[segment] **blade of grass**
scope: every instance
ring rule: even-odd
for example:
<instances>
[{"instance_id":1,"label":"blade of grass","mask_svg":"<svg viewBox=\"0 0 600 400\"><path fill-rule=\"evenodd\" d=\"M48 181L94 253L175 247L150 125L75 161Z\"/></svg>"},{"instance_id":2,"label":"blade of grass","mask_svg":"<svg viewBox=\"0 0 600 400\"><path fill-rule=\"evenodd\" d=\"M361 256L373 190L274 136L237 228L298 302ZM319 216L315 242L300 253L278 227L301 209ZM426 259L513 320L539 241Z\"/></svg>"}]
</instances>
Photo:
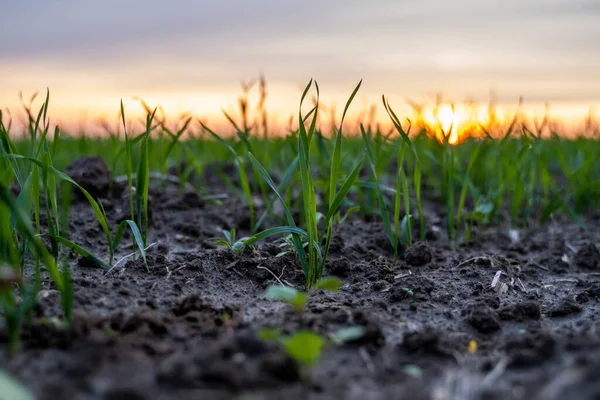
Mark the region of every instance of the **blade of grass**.
<instances>
[{"instance_id":1,"label":"blade of grass","mask_svg":"<svg viewBox=\"0 0 600 400\"><path fill-rule=\"evenodd\" d=\"M256 170L258 170L262 178L272 189L282 205L287 222L290 227L296 227L292 214L285 201L278 190L278 189L274 182L268 173L256 158L250 153L248 153L248 157ZM300 259L304 274L308 277L309 267L307 257L302 242L297 234L292 234L292 240L296 251Z\"/></svg>"},{"instance_id":2,"label":"blade of grass","mask_svg":"<svg viewBox=\"0 0 600 400\"><path fill-rule=\"evenodd\" d=\"M209 128L201 121L198 121L206 132L207 132L218 142L222 144L231 152L234 157L234 161L240 178L240 182L244 193L245 193L248 204L250 216L250 228L251 232L255 232L255 218L254 207L251 190L244 164L241 158L233 147L226 141Z\"/></svg>"},{"instance_id":3,"label":"blade of grass","mask_svg":"<svg viewBox=\"0 0 600 400\"><path fill-rule=\"evenodd\" d=\"M394 240L395 237L393 233L386 203L381 189L378 183L378 176L373 155L370 148L369 139L363 125L361 123L360 128L371 172L375 184L374 186L379 205L380 213L384 227L384 231L395 254L397 251L398 242Z\"/></svg>"},{"instance_id":4,"label":"blade of grass","mask_svg":"<svg viewBox=\"0 0 600 400\"><path fill-rule=\"evenodd\" d=\"M110 266L90 252L90 251L66 238L58 236L52 236L48 234L44 234L43 237L46 237L56 241L61 244L70 249L84 258L90 262L95 264L102 268L109 269Z\"/></svg>"}]
</instances>

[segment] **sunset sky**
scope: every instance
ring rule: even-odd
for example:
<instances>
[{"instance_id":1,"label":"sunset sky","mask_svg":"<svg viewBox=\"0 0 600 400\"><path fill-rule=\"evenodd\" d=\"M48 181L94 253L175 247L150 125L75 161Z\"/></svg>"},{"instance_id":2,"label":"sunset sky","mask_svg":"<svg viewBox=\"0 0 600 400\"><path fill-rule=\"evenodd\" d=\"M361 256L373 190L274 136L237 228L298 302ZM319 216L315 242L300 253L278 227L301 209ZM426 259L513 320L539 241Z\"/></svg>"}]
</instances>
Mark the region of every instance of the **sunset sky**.
<instances>
[{"instance_id":1,"label":"sunset sky","mask_svg":"<svg viewBox=\"0 0 600 400\"><path fill-rule=\"evenodd\" d=\"M89 124L102 116L115 119L121 97L132 113L140 108L133 98L138 95L152 105L162 105L169 116L190 111L201 117L216 118L222 108L233 110L242 82L257 77L262 70L269 86L268 110L284 119L296 112L301 90L311 77L319 82L324 103L337 103L339 108L360 79L364 80L355 111L373 102L379 104L381 94L387 94L398 110L409 113L406 98L430 102L439 91L449 101L476 100L486 104L492 89L502 105L515 105L520 94L524 96L528 111L543 113L543 102L551 102L553 115L582 121L591 107L600 107L600 2L596 0L451 0L329 0L325 1L245 0L213 1L99 0L24 0L4 2L0 16L0 108L19 111L19 90L26 96L50 87L52 120L73 125L85 119Z\"/></svg>"}]
</instances>

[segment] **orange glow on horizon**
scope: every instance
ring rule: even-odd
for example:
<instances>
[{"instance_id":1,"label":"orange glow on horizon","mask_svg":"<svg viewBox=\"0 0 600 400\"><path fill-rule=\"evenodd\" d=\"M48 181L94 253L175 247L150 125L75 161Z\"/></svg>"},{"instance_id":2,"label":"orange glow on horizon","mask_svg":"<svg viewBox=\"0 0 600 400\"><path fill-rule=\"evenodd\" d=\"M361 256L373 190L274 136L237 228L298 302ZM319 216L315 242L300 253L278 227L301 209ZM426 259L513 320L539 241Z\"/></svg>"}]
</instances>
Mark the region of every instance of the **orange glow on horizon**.
<instances>
[{"instance_id":1,"label":"orange glow on horizon","mask_svg":"<svg viewBox=\"0 0 600 400\"><path fill-rule=\"evenodd\" d=\"M425 107L417 118L421 125L430 132L434 132L438 140L442 143L447 138L449 144L454 145L458 144L471 136L479 136L484 134L482 127L491 132L494 125L509 124L516 111L506 107L493 107L483 104L476 105L470 104L442 104L435 106ZM566 116L564 121L575 125L573 120ZM530 117L540 117L540 115L532 111Z\"/></svg>"},{"instance_id":2,"label":"orange glow on horizon","mask_svg":"<svg viewBox=\"0 0 600 400\"><path fill-rule=\"evenodd\" d=\"M120 98L124 98L126 118L138 126L145 113L140 103L130 92L128 96L121 96L114 90L91 90L87 93L68 87L56 91L50 90L49 118L52 127L58 124L63 129L71 133L105 134L101 122L114 129L121 124L118 115ZM493 128L510 122L516 111L515 104L497 104L492 107L486 102L431 105L426 105L418 112L410 106L400 96L393 96L394 111L402 118L408 117L418 126L436 134L438 140L443 141L446 134L450 144L458 144L471 135L484 135L480 127ZM221 111L226 110L238 123L240 116L237 102L241 91L230 87L220 90L191 90L187 92L169 91L148 91L141 96L152 107L159 107L159 117L168 119L168 125L177 124L182 114L191 115L207 123L212 128L227 134L233 130ZM279 82L269 87L269 96L264 105L267 112L270 133L275 135L287 132L290 127L297 126L297 107L301 91L292 85ZM559 133L564 129L579 133L586 118L590 116L596 119L588 103L553 103L550 112L553 126L561 126ZM351 133L352 127L358 129L358 122L371 117L371 109L375 105L371 123L381 123L382 130L390 127L390 121L377 105L374 93L366 93L355 100L346 119L346 132ZM17 91L13 94L6 90L0 90L0 108L4 110L5 124L8 118L14 119L13 132L17 134L25 120ZM320 99L323 111L319 116L319 125L327 131L331 124L331 116L339 123L341 109L330 105L345 104L347 93L333 91ZM528 122L542 119L546 110L544 104L526 102L519 111ZM256 93L249 93L249 116L251 124L258 118ZM46 94L42 90L33 105L33 111L37 110ZM27 100L32 92L24 91L23 96ZM190 128L197 132L200 128L194 123Z\"/></svg>"},{"instance_id":3,"label":"orange glow on horizon","mask_svg":"<svg viewBox=\"0 0 600 400\"><path fill-rule=\"evenodd\" d=\"M446 136L449 144L456 145L467 133L467 131L480 125L487 125L490 119L488 107L480 106L470 112L464 105L457 105L443 104L436 107L431 107L424 109L422 117L424 122L430 130L435 131L438 139L443 142Z\"/></svg>"}]
</instances>

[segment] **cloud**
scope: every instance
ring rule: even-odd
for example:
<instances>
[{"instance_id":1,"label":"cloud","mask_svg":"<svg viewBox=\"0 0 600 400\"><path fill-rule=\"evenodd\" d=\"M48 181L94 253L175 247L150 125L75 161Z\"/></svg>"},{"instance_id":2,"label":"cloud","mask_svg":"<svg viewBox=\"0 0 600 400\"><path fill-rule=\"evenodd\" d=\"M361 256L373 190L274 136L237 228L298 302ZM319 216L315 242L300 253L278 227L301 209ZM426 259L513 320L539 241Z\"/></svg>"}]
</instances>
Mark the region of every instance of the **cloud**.
<instances>
[{"instance_id":1,"label":"cloud","mask_svg":"<svg viewBox=\"0 0 600 400\"><path fill-rule=\"evenodd\" d=\"M307 37L313 41L312 51L316 57L325 46L313 40L325 41L331 50L347 41L365 45L378 43L393 52L420 46L425 51L435 51L450 45L474 50L495 45L507 51L511 49L539 50L534 47L544 44L552 49L573 52L573 47L591 50L600 31L600 4L592 0L574 0L569 2L554 0L517 1L437 0L414 0L410 1L382 0L369 2L353 0L301 1L254 0L204 1L180 0L176 3L154 0L108 0L100 2L86 0L76 1L68 0L42 1L26 0L21 2L12 2L0 16L0 34L9 40L2 44L1 58L62 54L73 58L79 54L93 58L107 52L144 45L176 44L180 40L189 44L189 52L217 54L221 51L250 49L259 54L262 47L268 49L279 42L292 46ZM306 44L300 44L298 51L310 49ZM358 50L369 51L368 46L362 46Z\"/></svg>"},{"instance_id":2,"label":"cloud","mask_svg":"<svg viewBox=\"0 0 600 400\"><path fill-rule=\"evenodd\" d=\"M124 92L188 93L201 91L236 90L239 80L253 78L262 70L274 87L298 87L313 77L334 92L345 93L362 77L365 81L363 89L368 96L379 96L382 92L416 96L442 91L459 100L469 95L485 98L490 88L498 89L507 100L523 94L535 100L600 101L600 55L597 51L600 34L600 3L596 0L488 0L373 0L369 2L362 0L227 0L180 0L173 2L154 0L78 0L23 0L6 3L0 17L0 72L5 81L12 82L3 91L49 85L70 87L70 92L95 90L114 93L117 98Z\"/></svg>"}]
</instances>

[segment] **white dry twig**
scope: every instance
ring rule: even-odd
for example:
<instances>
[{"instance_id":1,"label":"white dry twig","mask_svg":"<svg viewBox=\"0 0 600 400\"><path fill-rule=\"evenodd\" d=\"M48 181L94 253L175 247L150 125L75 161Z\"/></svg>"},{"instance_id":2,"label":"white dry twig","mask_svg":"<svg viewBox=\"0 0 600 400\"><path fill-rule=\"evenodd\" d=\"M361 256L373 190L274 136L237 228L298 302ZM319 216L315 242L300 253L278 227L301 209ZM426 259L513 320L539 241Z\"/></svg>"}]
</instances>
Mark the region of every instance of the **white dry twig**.
<instances>
[{"instance_id":1,"label":"white dry twig","mask_svg":"<svg viewBox=\"0 0 600 400\"><path fill-rule=\"evenodd\" d=\"M135 251L132 253L124 256L115 263L113 265L104 275L106 276L107 275L114 269L124 260L139 253L139 251ZM157 244L157 242L153 242L144 249L144 251L146 251L150 248Z\"/></svg>"},{"instance_id":2,"label":"white dry twig","mask_svg":"<svg viewBox=\"0 0 600 400\"><path fill-rule=\"evenodd\" d=\"M269 269L260 265L258 265L257 268L260 269L265 270L271 274L282 286L289 286L293 287L294 286L287 284L289 285L284 284L284 282L282 282L280 278L283 274L283 270L282 273L279 278Z\"/></svg>"}]
</instances>

